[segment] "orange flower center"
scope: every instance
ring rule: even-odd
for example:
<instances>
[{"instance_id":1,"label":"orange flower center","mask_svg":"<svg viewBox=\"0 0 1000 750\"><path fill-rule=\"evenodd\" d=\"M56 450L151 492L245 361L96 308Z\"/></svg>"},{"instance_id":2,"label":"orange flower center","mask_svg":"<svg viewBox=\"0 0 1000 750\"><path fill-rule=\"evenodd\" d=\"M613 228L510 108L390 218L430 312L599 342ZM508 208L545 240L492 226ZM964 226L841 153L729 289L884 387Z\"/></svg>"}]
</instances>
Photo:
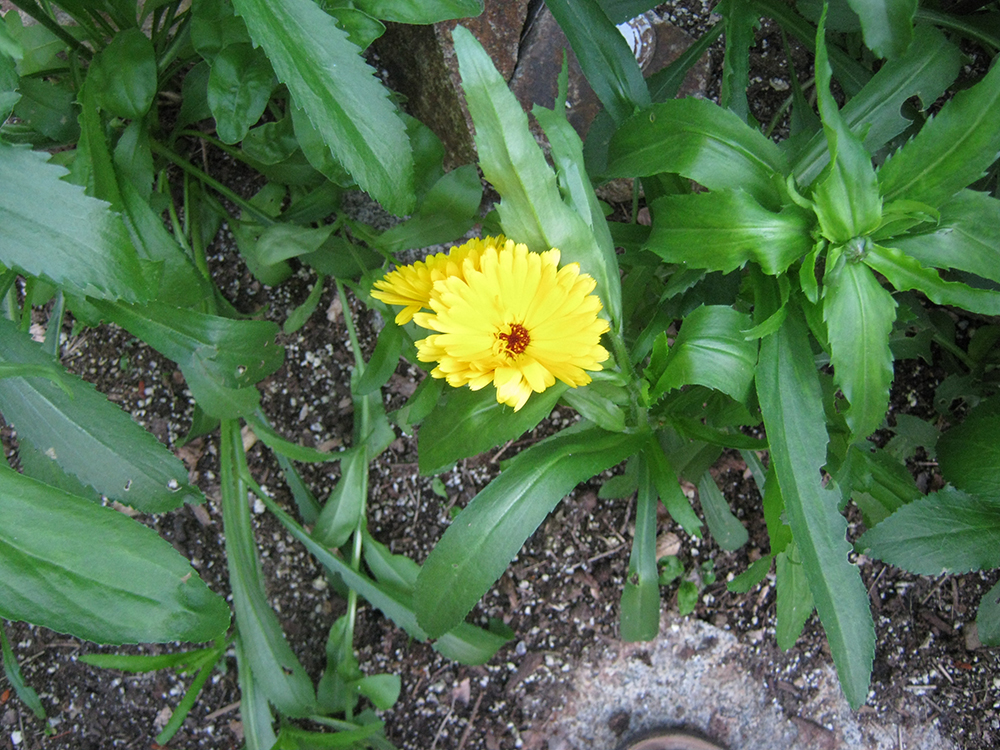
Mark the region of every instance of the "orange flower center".
<instances>
[{"instance_id":1,"label":"orange flower center","mask_svg":"<svg viewBox=\"0 0 1000 750\"><path fill-rule=\"evenodd\" d=\"M521 324L514 323L510 325L509 333L498 333L497 338L502 341L507 356L512 358L523 353L525 351L531 340L528 330Z\"/></svg>"}]
</instances>

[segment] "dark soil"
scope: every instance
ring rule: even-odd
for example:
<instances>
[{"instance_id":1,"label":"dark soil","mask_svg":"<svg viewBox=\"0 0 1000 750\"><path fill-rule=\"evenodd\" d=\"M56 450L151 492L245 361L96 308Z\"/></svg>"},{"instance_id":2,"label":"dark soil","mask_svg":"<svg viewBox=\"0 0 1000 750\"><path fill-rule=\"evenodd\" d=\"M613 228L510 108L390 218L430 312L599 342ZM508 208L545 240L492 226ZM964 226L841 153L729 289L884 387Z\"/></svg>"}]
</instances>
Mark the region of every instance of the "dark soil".
<instances>
[{"instance_id":1,"label":"dark soil","mask_svg":"<svg viewBox=\"0 0 1000 750\"><path fill-rule=\"evenodd\" d=\"M452 663L363 605L357 623L357 649L365 673L394 672L402 677L402 693L396 708L384 713L389 740L405 750L545 748L542 727L565 686L562 676L590 650L618 640L618 605L631 545L632 502L599 500L600 477L571 493L539 529L472 615L474 619L501 618L517 636L486 665L474 667ZM1000 650L979 648L971 629L980 597L997 579L997 572L933 578L911 575L873 560L859 559L876 623L877 648L869 700L859 713L865 721L895 724L934 720L962 749L983 750L1000 745ZM37 690L49 715L49 732L0 680L0 750L149 748L193 677L168 671L139 676L90 667L77 660L82 653L119 652L152 654L175 651L175 645L102 648L42 628L16 623L5 626L26 681ZM62 360L177 451L208 498L206 506L142 519L177 547L215 591L228 594L218 487L218 439L213 435L176 448L190 426L191 404L177 367L114 326L87 330L73 337L67 325ZM766 682L770 698L794 717L811 689L807 678L813 666L831 661L822 630L814 615L794 649L782 654L774 644L775 594L770 580L743 595L728 592L725 583L768 549L759 494L739 454L726 454L715 468L717 482L750 533L750 542L737 552L723 552L711 538L692 539L665 516L658 533L676 533L686 565L712 560L718 580L704 588L693 616L735 633L748 647L746 669ZM369 531L394 551L422 561L449 524L451 508L463 506L498 473L498 463L575 418L561 407L539 428L514 443L472 459L441 475L447 497L436 495L430 478L417 475L417 439L402 434L370 468ZM261 385L265 412L290 439L327 448L350 445L352 421L349 376L353 361L336 292L329 282L317 311L299 334L280 337L287 350L285 366ZM322 673L327 631L346 605L328 586L322 570L263 508L255 508L254 519L272 602L294 650L315 679ZM170 747L228 749L243 745L234 657L230 652L224 670L214 674ZM280 323L304 299L316 277L304 269L278 289L259 286L223 237L211 262L222 292L242 311L258 311ZM896 362L893 408L899 412L928 411L943 371L911 361ZM259 443L249 450L251 468L259 483L293 513L294 505L275 460ZM784 56L776 53L780 68L761 68L751 102L760 121L777 109L785 93L761 105L758 100L782 92ZM402 362L384 392L387 410L400 406L424 373ZM339 468L333 463L303 468L304 477L322 502L336 483ZM380 322L358 302L351 307L369 354ZM934 483L934 465L913 466L928 487ZM664 589L664 607L676 609L676 584ZM2 433L8 456L17 444L8 428ZM756 65L766 65L767 55L760 49Z\"/></svg>"}]
</instances>

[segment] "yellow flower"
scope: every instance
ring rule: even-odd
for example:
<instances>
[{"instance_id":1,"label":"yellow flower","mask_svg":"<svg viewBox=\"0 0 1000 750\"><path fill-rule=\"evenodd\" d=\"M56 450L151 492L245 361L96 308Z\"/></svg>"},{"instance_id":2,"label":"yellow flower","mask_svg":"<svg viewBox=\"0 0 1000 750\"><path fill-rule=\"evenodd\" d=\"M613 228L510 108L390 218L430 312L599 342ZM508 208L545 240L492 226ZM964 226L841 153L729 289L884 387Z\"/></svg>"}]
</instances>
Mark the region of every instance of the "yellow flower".
<instances>
[{"instance_id":1,"label":"yellow flower","mask_svg":"<svg viewBox=\"0 0 1000 750\"><path fill-rule=\"evenodd\" d=\"M502 236L473 239L445 253L437 253L411 265L399 267L374 284L373 297L391 305L403 305L404 309L396 315L395 322L400 325L408 323L419 309L428 307L432 289L435 282L450 276L462 276L465 260L471 261L473 269L478 269L478 258L486 247L503 246L506 239Z\"/></svg>"},{"instance_id":2,"label":"yellow flower","mask_svg":"<svg viewBox=\"0 0 1000 750\"><path fill-rule=\"evenodd\" d=\"M413 315L416 323L437 333L417 342L419 360L439 362L432 375L456 387L468 384L475 391L492 382L497 389L497 401L521 409L532 392L540 392L560 380L575 388L591 381L588 371L600 370L609 353L600 345L600 336L610 329L607 321L597 316L602 307L599 298L591 293L597 284L591 276L581 273L576 263L558 269L560 253L556 248L540 254L529 252L526 246L507 240L499 249L490 243L474 258L466 258L459 273L447 275L433 283L428 304L433 312Z\"/></svg>"}]
</instances>

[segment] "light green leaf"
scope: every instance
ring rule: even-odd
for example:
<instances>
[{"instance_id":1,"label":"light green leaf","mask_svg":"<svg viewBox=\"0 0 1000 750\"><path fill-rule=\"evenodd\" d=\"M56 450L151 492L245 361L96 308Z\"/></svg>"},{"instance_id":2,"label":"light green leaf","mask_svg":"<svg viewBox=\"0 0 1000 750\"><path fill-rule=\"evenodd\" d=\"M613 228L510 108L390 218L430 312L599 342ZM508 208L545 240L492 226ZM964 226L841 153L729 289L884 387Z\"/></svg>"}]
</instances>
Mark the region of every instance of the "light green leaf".
<instances>
[{"instance_id":1,"label":"light green leaf","mask_svg":"<svg viewBox=\"0 0 1000 750\"><path fill-rule=\"evenodd\" d=\"M145 512L161 512L178 507L184 502L201 502L203 498L199 490L188 483L187 471L183 464L150 434L134 422L129 415L110 403L89 384L65 372L60 379L72 396L50 381L36 377L0 378L0 408L6 421L43 454L56 461L62 469L103 494ZM0 362L31 367L56 367L55 361L10 321L0 317Z\"/></svg>"},{"instance_id":2,"label":"light green leaf","mask_svg":"<svg viewBox=\"0 0 1000 750\"><path fill-rule=\"evenodd\" d=\"M420 474L427 476L443 471L460 459L475 455L520 436L534 427L549 414L557 401L567 388L564 384L558 383L540 394L533 395L522 409L516 412L509 407L496 401L495 391L487 387L477 392L467 388L447 389L445 402L433 410L424 421L419 432L418 457Z\"/></svg>"},{"instance_id":3,"label":"light green leaf","mask_svg":"<svg viewBox=\"0 0 1000 750\"><path fill-rule=\"evenodd\" d=\"M867 593L857 568L848 562L849 545L846 539L847 521L838 511L839 494L822 488L820 470L825 463L828 439L819 379L812 358L801 354L811 350L805 325L799 315L789 315L779 331L763 340L756 378L758 394L774 467L784 501L785 509L828 640L844 693L852 706L860 706L867 697L875 640Z\"/></svg>"},{"instance_id":4,"label":"light green leaf","mask_svg":"<svg viewBox=\"0 0 1000 750\"><path fill-rule=\"evenodd\" d=\"M841 260L824 276L823 315L826 324L835 381L852 405L845 415L853 440L862 440L880 426L888 408L889 388L893 378L893 358L889 346L889 337L895 317L896 304L890 293L883 288L867 266L842 255Z\"/></svg>"},{"instance_id":5,"label":"light green leaf","mask_svg":"<svg viewBox=\"0 0 1000 750\"><path fill-rule=\"evenodd\" d=\"M966 494L949 486L939 491L913 501L861 536L857 543L858 549L874 557L912 572L927 575L937 575L943 572L959 573L1000 567L1000 503Z\"/></svg>"},{"instance_id":6,"label":"light green leaf","mask_svg":"<svg viewBox=\"0 0 1000 750\"><path fill-rule=\"evenodd\" d=\"M793 647L814 608L814 603L808 580L799 556L797 547L793 541L787 549L776 556L776 608L777 619L775 636L778 645L784 652Z\"/></svg>"},{"instance_id":7,"label":"light green leaf","mask_svg":"<svg viewBox=\"0 0 1000 750\"><path fill-rule=\"evenodd\" d=\"M355 0L356 6L373 17L390 21L409 24L431 24L453 19L479 16L483 10L482 0Z\"/></svg>"},{"instance_id":8,"label":"light green leaf","mask_svg":"<svg viewBox=\"0 0 1000 750\"><path fill-rule=\"evenodd\" d=\"M520 453L499 476L477 495L458 516L428 557L418 578L414 600L419 623L431 637L440 635L458 624L486 591L499 577L530 535L564 496L580 482L616 464L636 451L642 443L642 437L620 433L608 433L598 429L557 434Z\"/></svg>"},{"instance_id":9,"label":"light green leaf","mask_svg":"<svg viewBox=\"0 0 1000 750\"><path fill-rule=\"evenodd\" d=\"M981 177L1000 152L1000 118L995 117L1000 101L1000 66L994 65L982 80L971 88L957 93L942 109L935 118L925 124L917 135L889 158L879 170L878 179L886 202L902 198L923 202L938 208L958 191Z\"/></svg>"},{"instance_id":10,"label":"light green leaf","mask_svg":"<svg viewBox=\"0 0 1000 750\"><path fill-rule=\"evenodd\" d=\"M747 542L749 537L746 529L732 512L726 499L720 491L716 482L709 472L705 472L698 484L699 498L709 531L722 549L729 551L737 550Z\"/></svg>"},{"instance_id":11,"label":"light green leaf","mask_svg":"<svg viewBox=\"0 0 1000 750\"><path fill-rule=\"evenodd\" d=\"M881 58L896 58L905 53L913 35L913 22L919 0L848 0L848 4L860 18L865 44Z\"/></svg>"},{"instance_id":12,"label":"light green leaf","mask_svg":"<svg viewBox=\"0 0 1000 750\"><path fill-rule=\"evenodd\" d=\"M388 93L334 19L309 0L287 0L281 3L270 3L263 0L235 0L234 7L246 23L254 42L264 48L280 81L287 85L297 105L303 109L335 154L362 187L391 212L401 215L411 212L414 203L412 154L404 126L388 97Z\"/></svg>"},{"instance_id":13,"label":"light green leaf","mask_svg":"<svg viewBox=\"0 0 1000 750\"><path fill-rule=\"evenodd\" d=\"M678 173L712 190L744 190L760 203L771 208L779 208L784 195L784 176L788 168L785 157L775 144L759 131L750 127L733 112L704 99L684 98L656 104L625 121L611 139L605 177L633 177L648 176L663 172Z\"/></svg>"},{"instance_id":14,"label":"light green leaf","mask_svg":"<svg viewBox=\"0 0 1000 750\"><path fill-rule=\"evenodd\" d=\"M129 119L140 119L149 110L157 90L157 69L155 53L152 42L141 30L134 28L121 31L114 36L109 44L93 59L88 77L91 81L102 109L117 117Z\"/></svg>"},{"instance_id":15,"label":"light green leaf","mask_svg":"<svg viewBox=\"0 0 1000 750\"><path fill-rule=\"evenodd\" d=\"M620 320L621 306L619 274L616 261L607 258L586 221L563 201L555 176L529 129L526 114L478 41L464 28L456 27L453 37L466 99L476 128L475 138L483 174L502 197L497 210L506 235L537 252L559 247L563 263L579 262L583 272L590 274L597 282L597 292L613 320Z\"/></svg>"},{"instance_id":16,"label":"light green leaf","mask_svg":"<svg viewBox=\"0 0 1000 750\"><path fill-rule=\"evenodd\" d=\"M47 162L47 155L0 143L0 183L5 187L0 193L0 263L44 279L77 294L103 298L136 301L147 299L155 292L155 286L145 274L120 218L109 210L108 204L85 195L83 189L62 180L67 170ZM52 206L60 206L59 212L51 210Z\"/></svg>"},{"instance_id":17,"label":"light green leaf","mask_svg":"<svg viewBox=\"0 0 1000 750\"><path fill-rule=\"evenodd\" d=\"M750 325L750 317L729 307L702 305L687 315L676 338L663 363L663 370L654 373L647 371L646 376L651 381L650 400L655 401L668 391L692 384L698 384L724 392L738 402L746 402L752 381L757 354L757 341L747 341L742 331Z\"/></svg>"},{"instance_id":18,"label":"light green leaf","mask_svg":"<svg viewBox=\"0 0 1000 750\"><path fill-rule=\"evenodd\" d=\"M0 466L0 515L5 519L0 531L0 618L26 621L100 643L207 641L222 634L229 624L229 611L223 599L207 588L185 559L154 532L117 511L55 489Z\"/></svg>"},{"instance_id":19,"label":"light green leaf","mask_svg":"<svg viewBox=\"0 0 1000 750\"><path fill-rule=\"evenodd\" d=\"M771 212L759 204L748 192L727 190L698 194L665 196L653 202L654 222L646 248L668 262L727 273L743 266L749 261L756 261L766 273L774 275L782 273L796 260L808 254L813 248L811 233L813 217L796 206L785 207L780 213Z\"/></svg>"},{"instance_id":20,"label":"light green leaf","mask_svg":"<svg viewBox=\"0 0 1000 750\"><path fill-rule=\"evenodd\" d=\"M242 141L251 126L259 120L268 102L275 83L273 70L266 56L247 42L225 46L213 60L207 86L207 101L215 118L218 137L225 143L232 144Z\"/></svg>"},{"instance_id":21,"label":"light green leaf","mask_svg":"<svg viewBox=\"0 0 1000 750\"><path fill-rule=\"evenodd\" d=\"M647 641L655 639L659 631L660 607L659 576L656 555L657 519L657 495L647 461L640 454L638 458L639 488L636 507L635 530L627 575L621 596L620 613L620 637L625 642Z\"/></svg>"},{"instance_id":22,"label":"light green leaf","mask_svg":"<svg viewBox=\"0 0 1000 750\"><path fill-rule=\"evenodd\" d=\"M923 267L918 261L895 248L874 245L864 258L864 262L874 270L881 274L898 290L902 291L914 289L921 291L934 303L952 305L962 308L968 311L988 315L1000 315L1000 292L970 287L964 283L944 281L935 270Z\"/></svg>"},{"instance_id":23,"label":"light green leaf","mask_svg":"<svg viewBox=\"0 0 1000 750\"><path fill-rule=\"evenodd\" d=\"M943 433L937 443L937 457L943 477L962 491L1000 503L1000 399L995 397L976 406L961 423Z\"/></svg>"}]
</instances>

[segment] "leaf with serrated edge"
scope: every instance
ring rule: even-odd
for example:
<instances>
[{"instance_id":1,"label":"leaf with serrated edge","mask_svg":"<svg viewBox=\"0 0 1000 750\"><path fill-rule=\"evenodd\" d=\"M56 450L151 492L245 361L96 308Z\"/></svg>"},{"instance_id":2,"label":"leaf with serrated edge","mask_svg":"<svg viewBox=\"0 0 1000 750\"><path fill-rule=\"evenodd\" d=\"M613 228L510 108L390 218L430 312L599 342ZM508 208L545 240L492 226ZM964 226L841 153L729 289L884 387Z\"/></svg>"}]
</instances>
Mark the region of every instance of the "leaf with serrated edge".
<instances>
[{"instance_id":1,"label":"leaf with serrated edge","mask_svg":"<svg viewBox=\"0 0 1000 750\"><path fill-rule=\"evenodd\" d=\"M812 357L801 355L811 350L805 325L799 314L790 314L776 333L763 339L757 373L757 389L773 462L785 505L785 512L792 530L828 640L844 693L852 707L860 706L866 700L874 652L875 639L867 592L856 566L848 562L850 546L846 539L847 521L838 511L839 494L822 488L820 470L825 462L828 443L820 384Z\"/></svg>"},{"instance_id":2,"label":"leaf with serrated edge","mask_svg":"<svg viewBox=\"0 0 1000 750\"><path fill-rule=\"evenodd\" d=\"M280 3L270 3L263 0L234 0L235 11L243 18L255 43L263 47L278 76L342 163L362 187L392 213L403 215L411 211L415 202L412 153L403 123L389 99L388 92L333 18L309 0L286 0Z\"/></svg>"}]
</instances>

